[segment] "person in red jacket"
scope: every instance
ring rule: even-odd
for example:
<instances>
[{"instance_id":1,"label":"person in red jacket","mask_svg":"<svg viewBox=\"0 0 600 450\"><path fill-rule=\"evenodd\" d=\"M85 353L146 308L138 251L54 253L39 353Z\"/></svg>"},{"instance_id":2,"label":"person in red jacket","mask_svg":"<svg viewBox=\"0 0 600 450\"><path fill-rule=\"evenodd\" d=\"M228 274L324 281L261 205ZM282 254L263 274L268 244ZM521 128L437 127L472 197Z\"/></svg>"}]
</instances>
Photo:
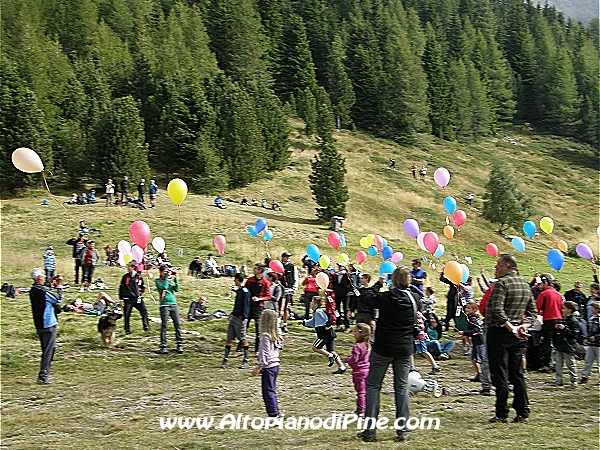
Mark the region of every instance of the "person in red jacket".
<instances>
[{"instance_id":1,"label":"person in red jacket","mask_svg":"<svg viewBox=\"0 0 600 450\"><path fill-rule=\"evenodd\" d=\"M552 348L555 332L555 325L559 323L562 319L561 309L563 305L563 300L562 296L555 288L555 279L553 275L548 273L540 275L541 283L538 287L541 291L536 300L536 307L543 318L542 335L542 350L540 371L549 371L551 362Z\"/></svg>"},{"instance_id":2,"label":"person in red jacket","mask_svg":"<svg viewBox=\"0 0 600 450\"><path fill-rule=\"evenodd\" d=\"M248 331L250 328L250 321L255 320L255 352L258 352L260 332L260 317L264 308L264 302L271 300L270 282L262 276L266 265L260 263L256 263L253 268L254 275L248 278L246 282L246 287L250 292L251 298L250 311L247 326Z\"/></svg>"}]
</instances>

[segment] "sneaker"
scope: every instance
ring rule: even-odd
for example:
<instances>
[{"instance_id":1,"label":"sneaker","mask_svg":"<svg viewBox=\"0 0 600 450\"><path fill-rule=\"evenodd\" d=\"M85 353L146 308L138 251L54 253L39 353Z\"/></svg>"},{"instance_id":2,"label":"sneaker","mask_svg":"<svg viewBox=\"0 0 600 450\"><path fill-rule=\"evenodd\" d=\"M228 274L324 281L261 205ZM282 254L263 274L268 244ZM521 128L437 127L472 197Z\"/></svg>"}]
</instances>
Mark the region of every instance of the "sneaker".
<instances>
[{"instance_id":1,"label":"sneaker","mask_svg":"<svg viewBox=\"0 0 600 450\"><path fill-rule=\"evenodd\" d=\"M583 384L587 383L588 379L588 377L583 377L580 379L580 383Z\"/></svg>"},{"instance_id":2,"label":"sneaker","mask_svg":"<svg viewBox=\"0 0 600 450\"><path fill-rule=\"evenodd\" d=\"M183 353L183 349L182 346L177 346L176 352L179 354L182 354Z\"/></svg>"},{"instance_id":3,"label":"sneaker","mask_svg":"<svg viewBox=\"0 0 600 450\"><path fill-rule=\"evenodd\" d=\"M472 382L478 382L482 381L480 379L480 374L478 373L475 377L471 378L469 378L469 381Z\"/></svg>"},{"instance_id":4,"label":"sneaker","mask_svg":"<svg viewBox=\"0 0 600 450\"><path fill-rule=\"evenodd\" d=\"M576 388L578 385L579 384L575 381L573 381L572 383L571 381L571 386L572 388Z\"/></svg>"},{"instance_id":5,"label":"sneaker","mask_svg":"<svg viewBox=\"0 0 600 450\"><path fill-rule=\"evenodd\" d=\"M441 371L441 367L437 366L433 366L430 372L428 372L429 375L433 375L440 372Z\"/></svg>"},{"instance_id":6,"label":"sneaker","mask_svg":"<svg viewBox=\"0 0 600 450\"><path fill-rule=\"evenodd\" d=\"M126 330L125 333L126 335L130 335L131 333L131 331L130 330Z\"/></svg>"},{"instance_id":7,"label":"sneaker","mask_svg":"<svg viewBox=\"0 0 600 450\"><path fill-rule=\"evenodd\" d=\"M165 355L169 353L167 348L160 348L156 353Z\"/></svg>"},{"instance_id":8,"label":"sneaker","mask_svg":"<svg viewBox=\"0 0 600 450\"><path fill-rule=\"evenodd\" d=\"M528 417L525 417L518 415L513 419L512 423L522 423L526 424L530 421Z\"/></svg>"},{"instance_id":9,"label":"sneaker","mask_svg":"<svg viewBox=\"0 0 600 450\"><path fill-rule=\"evenodd\" d=\"M243 360L242 364L239 367L239 369L248 369L249 367L248 361L247 360Z\"/></svg>"},{"instance_id":10,"label":"sneaker","mask_svg":"<svg viewBox=\"0 0 600 450\"><path fill-rule=\"evenodd\" d=\"M407 442L409 439L409 433L405 432L396 436L394 439L395 442Z\"/></svg>"},{"instance_id":11,"label":"sneaker","mask_svg":"<svg viewBox=\"0 0 600 450\"><path fill-rule=\"evenodd\" d=\"M223 369L228 369L228 359L226 358L224 358L220 367Z\"/></svg>"},{"instance_id":12,"label":"sneaker","mask_svg":"<svg viewBox=\"0 0 600 450\"><path fill-rule=\"evenodd\" d=\"M376 442L377 440L375 434L371 433L369 433L365 430L366 431L358 432L356 436L364 442Z\"/></svg>"},{"instance_id":13,"label":"sneaker","mask_svg":"<svg viewBox=\"0 0 600 450\"><path fill-rule=\"evenodd\" d=\"M92 292L92 289L91 288L87 288L87 292Z\"/></svg>"},{"instance_id":14,"label":"sneaker","mask_svg":"<svg viewBox=\"0 0 600 450\"><path fill-rule=\"evenodd\" d=\"M188 321L195 321L195 318L191 316L188 316Z\"/></svg>"},{"instance_id":15,"label":"sneaker","mask_svg":"<svg viewBox=\"0 0 600 450\"><path fill-rule=\"evenodd\" d=\"M55 379L52 377L49 376L45 377L41 377L36 380L37 384L46 385L54 383Z\"/></svg>"},{"instance_id":16,"label":"sneaker","mask_svg":"<svg viewBox=\"0 0 600 450\"><path fill-rule=\"evenodd\" d=\"M506 418L502 418L495 416L490 419L489 418L489 423L508 423L508 419Z\"/></svg>"},{"instance_id":17,"label":"sneaker","mask_svg":"<svg viewBox=\"0 0 600 450\"><path fill-rule=\"evenodd\" d=\"M332 353L331 356L328 356L328 361L329 359L328 366L328 367L332 367L335 363L337 355L334 353Z\"/></svg>"},{"instance_id":18,"label":"sneaker","mask_svg":"<svg viewBox=\"0 0 600 450\"><path fill-rule=\"evenodd\" d=\"M339 368L335 371L331 373L333 374L341 374L345 373L347 369L345 367L343 368Z\"/></svg>"},{"instance_id":19,"label":"sneaker","mask_svg":"<svg viewBox=\"0 0 600 450\"><path fill-rule=\"evenodd\" d=\"M491 396L491 390L489 389L481 389L479 393L483 396Z\"/></svg>"},{"instance_id":20,"label":"sneaker","mask_svg":"<svg viewBox=\"0 0 600 450\"><path fill-rule=\"evenodd\" d=\"M443 353L439 355L438 359L441 361L445 361L449 359L450 359L449 355L445 353Z\"/></svg>"},{"instance_id":21,"label":"sneaker","mask_svg":"<svg viewBox=\"0 0 600 450\"><path fill-rule=\"evenodd\" d=\"M287 327L288 326L283 326L281 327L282 333L288 333L289 331Z\"/></svg>"},{"instance_id":22,"label":"sneaker","mask_svg":"<svg viewBox=\"0 0 600 450\"><path fill-rule=\"evenodd\" d=\"M553 384L553 386L560 387L564 386L564 383L563 382L559 382L555 381Z\"/></svg>"}]
</instances>

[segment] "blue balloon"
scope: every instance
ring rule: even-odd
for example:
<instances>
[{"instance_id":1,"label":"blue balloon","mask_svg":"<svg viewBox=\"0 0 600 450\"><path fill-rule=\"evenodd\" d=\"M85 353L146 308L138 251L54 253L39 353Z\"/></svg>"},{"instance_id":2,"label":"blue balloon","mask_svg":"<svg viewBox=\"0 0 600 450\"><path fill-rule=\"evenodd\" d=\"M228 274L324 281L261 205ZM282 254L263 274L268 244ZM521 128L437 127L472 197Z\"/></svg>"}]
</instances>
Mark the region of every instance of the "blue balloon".
<instances>
[{"instance_id":1,"label":"blue balloon","mask_svg":"<svg viewBox=\"0 0 600 450\"><path fill-rule=\"evenodd\" d=\"M556 270L559 271L561 270L564 264L564 259L565 261L564 255L561 251L557 249L553 249L548 252L547 257L548 262L551 267Z\"/></svg>"},{"instance_id":2,"label":"blue balloon","mask_svg":"<svg viewBox=\"0 0 600 450\"><path fill-rule=\"evenodd\" d=\"M382 248L381 254L383 259L385 260L390 259L394 252L391 246L386 246Z\"/></svg>"},{"instance_id":3,"label":"blue balloon","mask_svg":"<svg viewBox=\"0 0 600 450\"><path fill-rule=\"evenodd\" d=\"M383 238L382 239L383 245L381 246L385 247L388 246L388 243L387 239Z\"/></svg>"},{"instance_id":4,"label":"blue balloon","mask_svg":"<svg viewBox=\"0 0 600 450\"><path fill-rule=\"evenodd\" d=\"M452 214L456 211L457 205L457 204L456 200L452 197L446 197L443 202L443 204L444 210L450 214Z\"/></svg>"},{"instance_id":5,"label":"blue balloon","mask_svg":"<svg viewBox=\"0 0 600 450\"><path fill-rule=\"evenodd\" d=\"M340 239L340 245L342 248L346 248L346 242L345 235L343 233L339 233Z\"/></svg>"},{"instance_id":6,"label":"blue balloon","mask_svg":"<svg viewBox=\"0 0 600 450\"><path fill-rule=\"evenodd\" d=\"M469 270L468 266L464 264L460 264L462 268L462 274L461 283L466 283L469 277Z\"/></svg>"},{"instance_id":7,"label":"blue balloon","mask_svg":"<svg viewBox=\"0 0 600 450\"><path fill-rule=\"evenodd\" d=\"M259 218L256 222L255 227L257 232L259 233L263 231L267 226L267 222L265 219L261 218Z\"/></svg>"},{"instance_id":8,"label":"blue balloon","mask_svg":"<svg viewBox=\"0 0 600 450\"><path fill-rule=\"evenodd\" d=\"M380 276L382 276L393 273L396 268L396 265L391 262L387 261L383 263L382 263L380 267Z\"/></svg>"},{"instance_id":9,"label":"blue balloon","mask_svg":"<svg viewBox=\"0 0 600 450\"><path fill-rule=\"evenodd\" d=\"M376 256L378 253L378 249L374 246L370 246L367 251L370 256Z\"/></svg>"},{"instance_id":10,"label":"blue balloon","mask_svg":"<svg viewBox=\"0 0 600 450\"><path fill-rule=\"evenodd\" d=\"M433 255L435 258L439 258L444 254L445 250L445 249L444 245L440 243L437 248L434 254Z\"/></svg>"},{"instance_id":11,"label":"blue balloon","mask_svg":"<svg viewBox=\"0 0 600 450\"><path fill-rule=\"evenodd\" d=\"M534 237L536 230L536 226L534 222L530 221L526 221L523 225L523 231L526 236L530 239Z\"/></svg>"},{"instance_id":12,"label":"blue balloon","mask_svg":"<svg viewBox=\"0 0 600 450\"><path fill-rule=\"evenodd\" d=\"M514 249L515 249L521 252L525 252L525 244L524 240L520 237L514 237L511 242Z\"/></svg>"},{"instance_id":13,"label":"blue balloon","mask_svg":"<svg viewBox=\"0 0 600 450\"><path fill-rule=\"evenodd\" d=\"M321 255L320 249L315 245L311 244L307 247L306 252L307 256L313 261L318 263L319 260Z\"/></svg>"},{"instance_id":14,"label":"blue balloon","mask_svg":"<svg viewBox=\"0 0 600 450\"><path fill-rule=\"evenodd\" d=\"M250 226L247 227L247 230L250 235L254 237L256 237L258 236L258 232L256 230L255 226L250 225Z\"/></svg>"},{"instance_id":15,"label":"blue balloon","mask_svg":"<svg viewBox=\"0 0 600 450\"><path fill-rule=\"evenodd\" d=\"M264 234L263 236L264 240L268 242L269 241L273 238L273 232L271 230L267 230Z\"/></svg>"}]
</instances>

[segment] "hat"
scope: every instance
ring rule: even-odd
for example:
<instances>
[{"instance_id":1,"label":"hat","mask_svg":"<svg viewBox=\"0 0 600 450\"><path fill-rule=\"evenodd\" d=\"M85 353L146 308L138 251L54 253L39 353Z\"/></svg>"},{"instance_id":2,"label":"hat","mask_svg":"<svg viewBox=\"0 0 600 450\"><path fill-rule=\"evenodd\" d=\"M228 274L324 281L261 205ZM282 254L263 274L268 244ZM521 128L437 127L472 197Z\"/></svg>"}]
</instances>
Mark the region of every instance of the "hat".
<instances>
[{"instance_id":1,"label":"hat","mask_svg":"<svg viewBox=\"0 0 600 450\"><path fill-rule=\"evenodd\" d=\"M47 250L53 250L53 246L49 246L48 245Z\"/></svg>"},{"instance_id":2,"label":"hat","mask_svg":"<svg viewBox=\"0 0 600 450\"><path fill-rule=\"evenodd\" d=\"M546 283L547 285L550 281L551 282L555 281L555 277L551 274L550 273L546 273L541 275L541 281Z\"/></svg>"},{"instance_id":3,"label":"hat","mask_svg":"<svg viewBox=\"0 0 600 450\"><path fill-rule=\"evenodd\" d=\"M343 262L337 262L337 265L340 266L347 268L347 263L346 263L342 261Z\"/></svg>"},{"instance_id":4,"label":"hat","mask_svg":"<svg viewBox=\"0 0 600 450\"><path fill-rule=\"evenodd\" d=\"M288 257L292 256L291 254L287 252L283 252L281 256L282 258L284 257Z\"/></svg>"}]
</instances>

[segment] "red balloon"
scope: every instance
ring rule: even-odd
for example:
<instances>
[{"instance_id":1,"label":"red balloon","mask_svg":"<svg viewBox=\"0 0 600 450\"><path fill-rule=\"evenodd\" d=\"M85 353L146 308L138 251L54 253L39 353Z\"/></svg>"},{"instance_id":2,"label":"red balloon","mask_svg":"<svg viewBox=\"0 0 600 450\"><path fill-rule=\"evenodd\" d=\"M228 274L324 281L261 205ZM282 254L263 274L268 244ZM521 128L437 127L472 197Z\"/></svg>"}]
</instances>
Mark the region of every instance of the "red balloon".
<instances>
[{"instance_id":1,"label":"red balloon","mask_svg":"<svg viewBox=\"0 0 600 450\"><path fill-rule=\"evenodd\" d=\"M214 244L215 248L219 251L220 256L223 256L226 245L226 241L225 237L221 235L217 235L214 239Z\"/></svg>"},{"instance_id":2,"label":"red balloon","mask_svg":"<svg viewBox=\"0 0 600 450\"><path fill-rule=\"evenodd\" d=\"M498 255L498 248L496 245L492 243L488 243L486 246L486 251L489 255L493 257L497 257Z\"/></svg>"},{"instance_id":3,"label":"red balloon","mask_svg":"<svg viewBox=\"0 0 600 450\"><path fill-rule=\"evenodd\" d=\"M423 240L423 244L427 251L433 255L436 251L438 247L439 243L439 237L436 233L432 232L428 232L424 235Z\"/></svg>"},{"instance_id":4,"label":"red balloon","mask_svg":"<svg viewBox=\"0 0 600 450\"><path fill-rule=\"evenodd\" d=\"M456 210L452 216L455 224L455 225L459 227L463 225L466 221L467 217L466 213L462 210L457 210L457 212Z\"/></svg>"},{"instance_id":5,"label":"red balloon","mask_svg":"<svg viewBox=\"0 0 600 450\"><path fill-rule=\"evenodd\" d=\"M129 234L133 242L143 249L146 249L148 243L150 239L151 234L149 226L145 222L141 221L136 221L131 224L129 230Z\"/></svg>"},{"instance_id":6,"label":"red balloon","mask_svg":"<svg viewBox=\"0 0 600 450\"><path fill-rule=\"evenodd\" d=\"M282 263L278 260L271 260L269 264L269 268L275 272L281 274L283 274L285 271Z\"/></svg>"},{"instance_id":7,"label":"red balloon","mask_svg":"<svg viewBox=\"0 0 600 450\"><path fill-rule=\"evenodd\" d=\"M357 252L356 259L358 264L361 264L366 260L367 256L366 252L362 251L358 251L360 252Z\"/></svg>"},{"instance_id":8,"label":"red balloon","mask_svg":"<svg viewBox=\"0 0 600 450\"><path fill-rule=\"evenodd\" d=\"M341 242L341 238L339 234L337 232L331 231L333 232L330 232L327 239L330 246L331 245L333 248L338 249L339 247Z\"/></svg>"}]
</instances>

